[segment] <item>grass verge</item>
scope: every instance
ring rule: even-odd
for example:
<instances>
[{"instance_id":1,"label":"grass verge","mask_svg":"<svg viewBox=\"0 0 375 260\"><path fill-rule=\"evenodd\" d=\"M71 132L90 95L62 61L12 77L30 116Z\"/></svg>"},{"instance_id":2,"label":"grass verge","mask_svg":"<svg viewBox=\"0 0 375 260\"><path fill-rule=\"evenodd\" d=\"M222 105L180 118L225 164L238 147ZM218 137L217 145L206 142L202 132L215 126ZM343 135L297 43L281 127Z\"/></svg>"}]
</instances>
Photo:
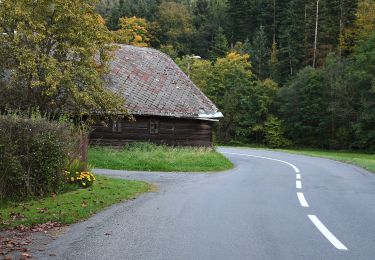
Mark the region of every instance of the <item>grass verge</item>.
<instances>
[{"instance_id":1,"label":"grass verge","mask_svg":"<svg viewBox=\"0 0 375 260\"><path fill-rule=\"evenodd\" d=\"M100 147L91 147L89 150L89 162L97 168L121 170L152 171L179 172L198 172L221 171L230 169L234 166L228 159L221 154L210 148L175 147L161 146L145 143L139 143L126 146L126 147L121 150L117 150Z\"/></svg>"},{"instance_id":2,"label":"grass verge","mask_svg":"<svg viewBox=\"0 0 375 260\"><path fill-rule=\"evenodd\" d=\"M233 146L223 145L223 147L245 147L255 149L260 149L277 151L303 155L325 158L334 160L346 163L355 165L365 169L375 174L375 154L363 152L343 151L317 150L319 149L273 149L258 145L237 145Z\"/></svg>"},{"instance_id":3,"label":"grass verge","mask_svg":"<svg viewBox=\"0 0 375 260\"><path fill-rule=\"evenodd\" d=\"M371 172L375 173L375 154L362 153L345 151L335 151L313 150L294 150L289 149L285 150L278 150L281 151L297 154L306 155L331 159L351 164L361 167Z\"/></svg>"},{"instance_id":4,"label":"grass verge","mask_svg":"<svg viewBox=\"0 0 375 260\"><path fill-rule=\"evenodd\" d=\"M70 224L81 220L86 219L95 213L107 207L125 200L132 199L141 193L150 191L151 185L141 181L134 181L119 179L108 178L103 176L97 176L97 180L93 186L87 189L79 189L54 196L20 203L6 203L0 207L0 229L7 229L21 225L30 226L50 221L55 222L59 222L63 224Z\"/></svg>"}]
</instances>

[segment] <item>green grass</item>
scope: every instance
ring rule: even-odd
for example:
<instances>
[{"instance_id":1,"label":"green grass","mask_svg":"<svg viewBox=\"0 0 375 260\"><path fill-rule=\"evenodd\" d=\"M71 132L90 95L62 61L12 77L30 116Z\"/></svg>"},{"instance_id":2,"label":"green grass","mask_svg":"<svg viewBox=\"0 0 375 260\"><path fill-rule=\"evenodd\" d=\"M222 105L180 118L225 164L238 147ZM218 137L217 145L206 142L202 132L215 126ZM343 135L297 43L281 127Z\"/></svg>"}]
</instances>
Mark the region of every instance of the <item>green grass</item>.
<instances>
[{"instance_id":1,"label":"green grass","mask_svg":"<svg viewBox=\"0 0 375 260\"><path fill-rule=\"evenodd\" d=\"M141 193L150 191L152 186L144 182L109 178L101 176L97 176L97 180L91 188L85 189L80 189L68 192L51 197L19 203L9 203L3 204L0 208L0 229L5 229L15 227L21 224L27 226L43 223L50 221L59 222L63 224L70 224L81 220L86 219L95 213L109 206L122 201L134 198Z\"/></svg>"},{"instance_id":2,"label":"green grass","mask_svg":"<svg viewBox=\"0 0 375 260\"><path fill-rule=\"evenodd\" d=\"M355 165L363 168L375 174L375 154L373 153L360 152L346 151L332 151L328 150L308 149L270 149L265 146L257 145L245 144L243 145L236 145L232 146L224 145L224 147L246 147L254 149L261 149L278 151L291 153L305 155L330 159L338 161Z\"/></svg>"},{"instance_id":3,"label":"green grass","mask_svg":"<svg viewBox=\"0 0 375 260\"><path fill-rule=\"evenodd\" d=\"M152 171L177 172L200 172L219 171L231 169L233 165L228 159L221 154L210 148L175 147L159 146L146 143L139 143L137 144L130 145L120 150L115 150L107 148L97 147L91 147L89 150L89 162L98 168L121 170Z\"/></svg>"},{"instance_id":4,"label":"green grass","mask_svg":"<svg viewBox=\"0 0 375 260\"><path fill-rule=\"evenodd\" d=\"M321 157L335 160L351 164L358 166L375 173L375 154L364 153L344 151L336 151L314 150L294 150L288 149L286 150L279 150L282 151L297 154L307 155L317 157Z\"/></svg>"}]
</instances>

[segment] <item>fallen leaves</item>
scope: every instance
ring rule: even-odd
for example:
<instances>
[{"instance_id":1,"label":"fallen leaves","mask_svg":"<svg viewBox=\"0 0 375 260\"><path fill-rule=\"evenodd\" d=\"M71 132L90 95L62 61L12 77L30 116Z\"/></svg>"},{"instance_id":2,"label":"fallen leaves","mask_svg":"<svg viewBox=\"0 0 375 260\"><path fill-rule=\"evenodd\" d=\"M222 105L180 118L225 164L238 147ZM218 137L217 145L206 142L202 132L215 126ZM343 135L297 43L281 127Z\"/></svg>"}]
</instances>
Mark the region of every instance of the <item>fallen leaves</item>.
<instances>
[{"instance_id":1,"label":"fallen leaves","mask_svg":"<svg viewBox=\"0 0 375 260\"><path fill-rule=\"evenodd\" d=\"M30 228L30 231L33 232L46 232L52 229L57 227L61 227L62 225L61 223L57 222L48 221L48 222L41 224L34 225L34 226Z\"/></svg>"},{"instance_id":2,"label":"fallen leaves","mask_svg":"<svg viewBox=\"0 0 375 260\"><path fill-rule=\"evenodd\" d=\"M32 257L29 253L28 255L29 250L26 246L30 245L32 242L29 236L23 232L22 232L14 230L12 231L5 231L7 232L5 237L4 238L0 237L0 255L2 255L4 259L12 259L14 255L18 255L20 259L27 259Z\"/></svg>"},{"instance_id":3,"label":"fallen leaves","mask_svg":"<svg viewBox=\"0 0 375 260\"><path fill-rule=\"evenodd\" d=\"M23 225L18 226L12 230L1 231L0 238L0 259L20 259L24 260L33 258L30 252L29 246L33 244L32 233L46 233L51 230L55 230L63 226L59 223L50 221L45 223L32 226L33 227L27 227Z\"/></svg>"}]
</instances>

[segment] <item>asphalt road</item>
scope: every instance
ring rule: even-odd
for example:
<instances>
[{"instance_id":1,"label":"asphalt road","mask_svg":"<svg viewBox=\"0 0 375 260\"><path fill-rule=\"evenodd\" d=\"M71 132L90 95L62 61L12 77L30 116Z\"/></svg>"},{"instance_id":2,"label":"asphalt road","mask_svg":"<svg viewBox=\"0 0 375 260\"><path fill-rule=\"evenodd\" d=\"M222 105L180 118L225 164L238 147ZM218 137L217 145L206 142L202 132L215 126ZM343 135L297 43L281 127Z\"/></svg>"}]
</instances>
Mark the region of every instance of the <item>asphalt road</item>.
<instances>
[{"instance_id":1,"label":"asphalt road","mask_svg":"<svg viewBox=\"0 0 375 260\"><path fill-rule=\"evenodd\" d=\"M375 259L375 175L353 166L325 159L260 150L225 148L219 149L235 163L236 168L228 172L213 174L188 174L138 173L98 170L102 174L144 180L158 184L160 188L159 192L144 195L133 201L115 206L95 216L89 220L72 226L67 233L51 243L45 253L40 253L39 258L51 259L50 252L57 255L52 259L230 259L363 259L370 260Z\"/></svg>"}]
</instances>

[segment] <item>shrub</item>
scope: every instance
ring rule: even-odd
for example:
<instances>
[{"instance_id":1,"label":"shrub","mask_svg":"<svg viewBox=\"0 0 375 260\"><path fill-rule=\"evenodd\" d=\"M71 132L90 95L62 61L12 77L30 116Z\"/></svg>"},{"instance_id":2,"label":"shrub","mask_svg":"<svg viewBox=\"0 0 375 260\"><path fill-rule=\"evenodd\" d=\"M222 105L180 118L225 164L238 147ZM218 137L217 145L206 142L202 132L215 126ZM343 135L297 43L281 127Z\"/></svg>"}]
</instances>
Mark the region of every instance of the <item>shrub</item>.
<instances>
[{"instance_id":1,"label":"shrub","mask_svg":"<svg viewBox=\"0 0 375 260\"><path fill-rule=\"evenodd\" d=\"M284 132L282 124L282 121L278 119L279 118L273 116L269 116L266 121L265 124L264 128L265 132L265 141L267 145L268 146L272 148L279 148L283 147L290 146L290 141L284 138Z\"/></svg>"},{"instance_id":2,"label":"shrub","mask_svg":"<svg viewBox=\"0 0 375 260\"><path fill-rule=\"evenodd\" d=\"M57 192L66 183L63 173L74 145L75 138L70 126L62 122L52 122L47 119L37 115L30 118L26 116L11 114L13 115L0 115L0 199L19 200L34 196L44 196L53 192Z\"/></svg>"}]
</instances>

